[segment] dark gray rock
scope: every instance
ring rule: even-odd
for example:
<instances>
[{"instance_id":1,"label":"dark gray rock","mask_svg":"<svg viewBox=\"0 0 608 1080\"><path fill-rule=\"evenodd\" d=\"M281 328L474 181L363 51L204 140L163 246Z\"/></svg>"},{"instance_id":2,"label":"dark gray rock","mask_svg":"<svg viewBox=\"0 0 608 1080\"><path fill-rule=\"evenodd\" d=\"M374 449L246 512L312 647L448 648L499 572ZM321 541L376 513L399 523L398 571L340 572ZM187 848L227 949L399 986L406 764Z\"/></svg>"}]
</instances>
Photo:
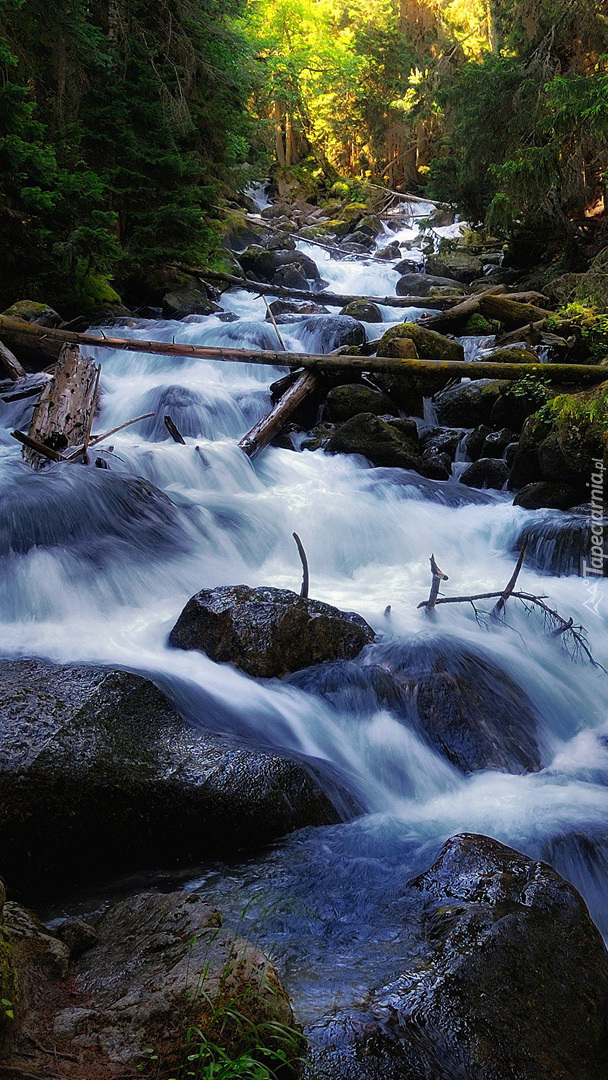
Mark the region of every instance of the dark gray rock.
<instances>
[{"instance_id":1,"label":"dark gray rock","mask_svg":"<svg viewBox=\"0 0 608 1080\"><path fill-rule=\"evenodd\" d=\"M209 315L221 311L221 307L209 299L202 288L192 285L166 293L162 300L162 313L165 318L179 320L191 315Z\"/></svg>"},{"instance_id":2,"label":"dark gray rock","mask_svg":"<svg viewBox=\"0 0 608 1080\"><path fill-rule=\"evenodd\" d=\"M412 434L405 434L394 425L367 411L357 415L346 421L330 439L326 449L330 452L338 453L362 454L374 465L418 470L421 462L418 445Z\"/></svg>"},{"instance_id":3,"label":"dark gray rock","mask_svg":"<svg viewBox=\"0 0 608 1080\"><path fill-rule=\"evenodd\" d=\"M543 508L550 508L562 510L566 510L576 505L579 493L573 488L559 482L545 481L541 481L525 485L513 499L514 505L530 510L535 510Z\"/></svg>"},{"instance_id":4,"label":"dark gray rock","mask_svg":"<svg viewBox=\"0 0 608 1080\"><path fill-rule=\"evenodd\" d=\"M98 933L91 924L76 916L68 916L59 926L57 932L59 937L69 949L71 961L76 959L89 949L94 947L98 940Z\"/></svg>"},{"instance_id":5,"label":"dark gray rock","mask_svg":"<svg viewBox=\"0 0 608 1080\"><path fill-rule=\"evenodd\" d=\"M313 259L298 250L270 250L266 248L251 247L239 256L239 261L246 274L252 275L255 280L272 283L279 268L295 265L305 278L316 281L320 280L319 270Z\"/></svg>"},{"instance_id":6,"label":"dark gray rock","mask_svg":"<svg viewBox=\"0 0 608 1080\"><path fill-rule=\"evenodd\" d=\"M483 450L487 437L491 434L491 430L488 425L482 424L477 427L466 437L464 446L467 457L473 462L478 460L482 455Z\"/></svg>"},{"instance_id":7,"label":"dark gray rock","mask_svg":"<svg viewBox=\"0 0 608 1080\"><path fill-rule=\"evenodd\" d=\"M452 460L449 454L441 452L435 449L424 450L422 456L421 473L428 478L438 480L445 481L449 479L451 475L451 470Z\"/></svg>"},{"instance_id":8,"label":"dark gray rock","mask_svg":"<svg viewBox=\"0 0 608 1080\"><path fill-rule=\"evenodd\" d=\"M57 666L43 661L21 660L0 662L0 867L13 889L44 893L123 871L194 864L204 858L250 849L301 826L337 821L338 815L304 767L272 753L239 746L229 739L191 728L154 684L131 673L79 665ZM352 632L364 637L364 631L356 624ZM218 721L209 715L209 726Z\"/></svg>"},{"instance_id":9,"label":"dark gray rock","mask_svg":"<svg viewBox=\"0 0 608 1080\"><path fill-rule=\"evenodd\" d=\"M379 416L396 412L395 408L389 397L379 391L362 384L348 384L331 389L327 395L327 405L331 419L335 421L347 420L360 413L372 413Z\"/></svg>"},{"instance_id":10,"label":"dark gray rock","mask_svg":"<svg viewBox=\"0 0 608 1080\"><path fill-rule=\"evenodd\" d=\"M364 1006L328 1019L315 1040L321 1046L315 1057L316 1074L332 1080L466 1080L607 1080L608 1064L605 1049L608 1032L608 954L579 893L547 864L535 861L486 836L462 834L449 839L431 869L410 882L407 897L421 899L420 943L415 960L384 987L373 991ZM408 921L415 917L410 906L403 905Z\"/></svg>"},{"instance_id":11,"label":"dark gray rock","mask_svg":"<svg viewBox=\"0 0 608 1080\"><path fill-rule=\"evenodd\" d=\"M592 517L589 507L586 512L576 512L573 506L568 514L561 512L561 508L525 522L514 545L514 553L519 551L527 535L529 541L524 563L544 572L559 575L577 574L587 578L592 588L596 580L608 575L608 506L603 517ZM594 533L591 529L597 524L600 528ZM540 487L540 484L528 486L532 488ZM543 497L543 507L548 504ZM519 494L526 492L525 487Z\"/></svg>"},{"instance_id":12,"label":"dark gray rock","mask_svg":"<svg viewBox=\"0 0 608 1080\"><path fill-rule=\"evenodd\" d=\"M451 461L454 460L461 437L461 433L450 428L444 428L434 427L421 434L420 439L420 444L424 451L431 451L448 455Z\"/></svg>"},{"instance_id":13,"label":"dark gray rock","mask_svg":"<svg viewBox=\"0 0 608 1080\"><path fill-rule=\"evenodd\" d=\"M509 476L509 468L503 459L483 457L472 463L465 469L460 478L461 482L469 487L482 488L502 489Z\"/></svg>"},{"instance_id":14,"label":"dark gray rock","mask_svg":"<svg viewBox=\"0 0 608 1080\"><path fill-rule=\"evenodd\" d=\"M491 457L502 458L507 448L515 439L514 433L509 428L503 428L500 430L491 432L486 437L482 447L481 457Z\"/></svg>"},{"instance_id":15,"label":"dark gray rock","mask_svg":"<svg viewBox=\"0 0 608 1080\"><path fill-rule=\"evenodd\" d=\"M460 295L463 291L462 283L454 279L417 272L404 274L397 282L396 291L397 296L413 296L424 297L432 294L432 290L438 287L447 287L453 290L453 295Z\"/></svg>"},{"instance_id":16,"label":"dark gray rock","mask_svg":"<svg viewBox=\"0 0 608 1080\"><path fill-rule=\"evenodd\" d=\"M169 636L169 645L184 649L199 649L215 661L232 663L250 675L260 678L279 677L316 663L356 656L364 646L374 640L374 631L358 614L345 612L316 600L302 598L289 590L238 585L200 591L187 603Z\"/></svg>"},{"instance_id":17,"label":"dark gray rock","mask_svg":"<svg viewBox=\"0 0 608 1080\"><path fill-rule=\"evenodd\" d=\"M355 300L342 309L340 314L347 315L364 322L375 323L382 323L383 319L382 314L378 306L372 302L360 300Z\"/></svg>"},{"instance_id":18,"label":"dark gray rock","mask_svg":"<svg viewBox=\"0 0 608 1080\"><path fill-rule=\"evenodd\" d=\"M495 380L481 379L468 383L463 383L445 390L438 394L436 400L436 410L438 422L447 426L472 428L482 424L488 424L495 403L507 384L503 381Z\"/></svg>"},{"instance_id":19,"label":"dark gray rock","mask_svg":"<svg viewBox=\"0 0 608 1080\"><path fill-rule=\"evenodd\" d=\"M312 301L276 299L269 304L270 310L275 317L287 314L292 314L296 316L303 316L315 314L329 314L329 310L325 307ZM270 321L268 313L265 317Z\"/></svg>"}]
</instances>

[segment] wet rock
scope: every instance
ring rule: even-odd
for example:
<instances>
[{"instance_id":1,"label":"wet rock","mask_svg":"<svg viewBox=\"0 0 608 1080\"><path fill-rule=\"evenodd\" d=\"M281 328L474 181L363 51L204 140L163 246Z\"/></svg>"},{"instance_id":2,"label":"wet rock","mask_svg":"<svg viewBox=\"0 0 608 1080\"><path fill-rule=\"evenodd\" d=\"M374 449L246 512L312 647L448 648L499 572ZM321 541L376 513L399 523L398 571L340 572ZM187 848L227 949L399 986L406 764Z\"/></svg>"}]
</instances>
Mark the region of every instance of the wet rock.
<instances>
[{"instance_id":1,"label":"wet rock","mask_svg":"<svg viewBox=\"0 0 608 1080\"><path fill-rule=\"evenodd\" d=\"M374 257L379 260L389 261L400 258L400 245L396 240L377 250Z\"/></svg>"},{"instance_id":2,"label":"wet rock","mask_svg":"<svg viewBox=\"0 0 608 1080\"><path fill-rule=\"evenodd\" d=\"M507 448L515 439L514 433L507 428L491 432L487 435L483 443L481 456L502 458Z\"/></svg>"},{"instance_id":3,"label":"wet rock","mask_svg":"<svg viewBox=\"0 0 608 1080\"><path fill-rule=\"evenodd\" d=\"M530 510L536 510L542 508L552 508L562 510L566 510L576 505L578 498L577 490L565 484L549 481L542 481L525 485L513 499L514 505Z\"/></svg>"},{"instance_id":4,"label":"wet rock","mask_svg":"<svg viewBox=\"0 0 608 1080\"><path fill-rule=\"evenodd\" d=\"M165 294L162 300L162 315L168 319L183 319L190 315L209 315L222 310L220 306L209 300L202 288L193 285L182 289L177 289Z\"/></svg>"},{"instance_id":5,"label":"wet rock","mask_svg":"<svg viewBox=\"0 0 608 1080\"><path fill-rule=\"evenodd\" d=\"M495 402L508 384L502 381L482 379L473 382L461 384L443 391L436 396L436 411L438 422L447 426L471 428L488 424Z\"/></svg>"},{"instance_id":6,"label":"wet rock","mask_svg":"<svg viewBox=\"0 0 608 1080\"><path fill-rule=\"evenodd\" d=\"M466 437L464 445L465 452L468 458L473 462L477 461L482 455L487 437L491 434L491 430L489 426L482 424L476 428Z\"/></svg>"},{"instance_id":7,"label":"wet rock","mask_svg":"<svg viewBox=\"0 0 608 1080\"><path fill-rule=\"evenodd\" d=\"M424 417L424 398L427 388L424 380L417 377L413 377L408 373L408 377L401 377L397 374L383 374L373 373L374 384L382 391L404 412L410 416ZM392 345L398 343L403 345L407 339L395 339L386 346L387 351L392 352Z\"/></svg>"},{"instance_id":8,"label":"wet rock","mask_svg":"<svg viewBox=\"0 0 608 1080\"><path fill-rule=\"evenodd\" d=\"M605 467L608 460L606 437L606 417L608 413L608 383L603 383L593 389L572 395L559 395L538 413L528 418L523 429L519 447L514 463L512 486L516 487L538 480L549 480L565 483L578 491L578 502L586 499L591 476L597 469L596 462L603 461Z\"/></svg>"},{"instance_id":9,"label":"wet rock","mask_svg":"<svg viewBox=\"0 0 608 1080\"><path fill-rule=\"evenodd\" d=\"M472 649L423 634L403 644L378 645L362 658L365 664L378 665L392 676L394 685L403 695L396 713L437 751L463 772L491 769L513 773L537 772L542 764L536 739L537 719L534 707L522 688L493 661Z\"/></svg>"},{"instance_id":10,"label":"wet rock","mask_svg":"<svg viewBox=\"0 0 608 1080\"><path fill-rule=\"evenodd\" d=\"M359 454L367 458L374 465L418 470L421 462L417 440L413 433L405 434L392 424L385 421L370 412L358 414L342 424L329 441L327 450L332 453Z\"/></svg>"},{"instance_id":11,"label":"wet rock","mask_svg":"<svg viewBox=\"0 0 608 1080\"><path fill-rule=\"evenodd\" d=\"M85 952L95 946L98 940L98 934L96 930L91 924L76 916L68 916L58 927L58 935L62 942L67 946L71 960L77 959Z\"/></svg>"},{"instance_id":12,"label":"wet rock","mask_svg":"<svg viewBox=\"0 0 608 1080\"><path fill-rule=\"evenodd\" d=\"M44 326L56 328L61 324L62 320L60 315L52 308L46 304L27 300L23 300L15 303L1 313L3 316L21 319L28 322L32 322Z\"/></svg>"},{"instance_id":13,"label":"wet rock","mask_svg":"<svg viewBox=\"0 0 608 1080\"><path fill-rule=\"evenodd\" d=\"M489 837L462 833L448 840L432 868L409 883L408 898L420 897L420 943L415 960L382 989L373 991L365 1006L329 1021L323 1047L315 1062L318 1072L329 1080L383 1080L388 1077L408 1080L606 1080L608 1073L605 1051L608 1009L608 954L579 893L548 864L531 859ZM415 917L408 905L407 919Z\"/></svg>"},{"instance_id":14,"label":"wet rock","mask_svg":"<svg viewBox=\"0 0 608 1080\"><path fill-rule=\"evenodd\" d=\"M449 479L451 475L451 468L452 460L448 453L442 453L434 449L430 449L423 452L422 457L422 464L420 470L423 475L431 479L445 481Z\"/></svg>"},{"instance_id":15,"label":"wet rock","mask_svg":"<svg viewBox=\"0 0 608 1080\"><path fill-rule=\"evenodd\" d=\"M405 322L386 331L378 343L377 356L386 356L386 347L397 338L404 338L413 341L420 358L435 360L464 360L464 350L462 345L453 339L423 327L415 323Z\"/></svg>"},{"instance_id":16,"label":"wet rock","mask_svg":"<svg viewBox=\"0 0 608 1080\"><path fill-rule=\"evenodd\" d=\"M382 314L378 306L372 302L360 300L355 300L342 309L340 314L350 316L360 321L372 323L381 323L383 320Z\"/></svg>"},{"instance_id":17,"label":"wet rock","mask_svg":"<svg viewBox=\"0 0 608 1080\"><path fill-rule=\"evenodd\" d=\"M280 287L285 288L304 291L309 287L304 269L300 264L290 264L279 268L274 274L272 278L272 283Z\"/></svg>"},{"instance_id":18,"label":"wet rock","mask_svg":"<svg viewBox=\"0 0 608 1080\"><path fill-rule=\"evenodd\" d=\"M450 428L442 428L436 427L428 430L420 435L420 444L424 451L431 451L448 455L449 459L453 462L461 439L461 433Z\"/></svg>"},{"instance_id":19,"label":"wet rock","mask_svg":"<svg viewBox=\"0 0 608 1080\"><path fill-rule=\"evenodd\" d=\"M405 258L395 265L393 269L402 276L408 274L421 273L423 269L421 263L413 259Z\"/></svg>"},{"instance_id":20,"label":"wet rock","mask_svg":"<svg viewBox=\"0 0 608 1080\"><path fill-rule=\"evenodd\" d=\"M429 256L426 260L426 269L429 274L452 279L466 284L481 276L483 272L483 266L481 260L476 256L458 250Z\"/></svg>"},{"instance_id":21,"label":"wet rock","mask_svg":"<svg viewBox=\"0 0 608 1080\"><path fill-rule=\"evenodd\" d=\"M430 296L433 288L446 287L449 295L461 295L465 292L462 285L459 281L446 277L433 275L425 273L414 272L405 274L397 281L396 290L396 296L410 296L423 297Z\"/></svg>"},{"instance_id":22,"label":"wet rock","mask_svg":"<svg viewBox=\"0 0 608 1080\"><path fill-rule=\"evenodd\" d=\"M48 977L55 979L64 979L68 970L70 955L68 946L52 931L46 928L35 913L11 901L4 905L4 918L6 931L13 950L14 961L17 971L26 958L36 959L36 966Z\"/></svg>"},{"instance_id":23,"label":"wet rock","mask_svg":"<svg viewBox=\"0 0 608 1080\"><path fill-rule=\"evenodd\" d=\"M488 336L495 333L497 324L493 324L478 312L469 316L463 328L463 334L471 336Z\"/></svg>"},{"instance_id":24,"label":"wet rock","mask_svg":"<svg viewBox=\"0 0 608 1080\"><path fill-rule=\"evenodd\" d=\"M351 612L343 612L319 601L303 598L287 589L255 588L239 585L203 590L192 597L183 610L169 636L169 645L183 649L196 649L207 654L213 661L232 663L248 674L258 678L279 677L316 663L355 656L374 638L374 632L360 616Z\"/></svg>"},{"instance_id":25,"label":"wet rock","mask_svg":"<svg viewBox=\"0 0 608 1080\"><path fill-rule=\"evenodd\" d=\"M244 222L231 224L223 237L222 246L233 252L239 253L254 245L261 246L271 243L272 233L267 229ZM284 248L289 247L289 243L285 243Z\"/></svg>"},{"instance_id":26,"label":"wet rock","mask_svg":"<svg viewBox=\"0 0 608 1080\"><path fill-rule=\"evenodd\" d=\"M323 354L328 353L342 346L360 345L366 341L366 331L362 324L351 316L341 315L322 315L308 317L299 323L297 335L306 350Z\"/></svg>"},{"instance_id":27,"label":"wet rock","mask_svg":"<svg viewBox=\"0 0 608 1080\"><path fill-rule=\"evenodd\" d=\"M276 299L269 304L270 310L275 317L287 314L293 314L298 316L302 316L316 314L329 314L329 310L325 307L312 301ZM270 321L268 313L265 318Z\"/></svg>"},{"instance_id":28,"label":"wet rock","mask_svg":"<svg viewBox=\"0 0 608 1080\"><path fill-rule=\"evenodd\" d=\"M505 461L495 458L480 457L477 461L473 462L465 469L460 478L461 482L469 487L482 488L502 489L509 476L509 469Z\"/></svg>"},{"instance_id":29,"label":"wet rock","mask_svg":"<svg viewBox=\"0 0 608 1080\"><path fill-rule=\"evenodd\" d=\"M203 858L255 847L300 826L338 820L336 813L307 771L299 764L192 727L178 715L162 692L146 679L124 672L80 665L61 666L39 661L21 660L0 663L0 827L3 874L15 889L43 892L114 874L149 867L192 865ZM197 722L215 728L227 725L215 702L205 697L197 705ZM351 636L365 638L364 629L354 624Z\"/></svg>"},{"instance_id":30,"label":"wet rock","mask_svg":"<svg viewBox=\"0 0 608 1080\"><path fill-rule=\"evenodd\" d=\"M372 413L378 416L395 413L395 408L390 399L386 395L363 384L348 384L331 389L327 395L327 405L331 419L335 421L344 421L360 413Z\"/></svg>"},{"instance_id":31,"label":"wet rock","mask_svg":"<svg viewBox=\"0 0 608 1080\"><path fill-rule=\"evenodd\" d=\"M558 575L576 574L587 578L591 582L608 574L608 506L602 516L592 516L590 509L584 514L572 506L569 513L558 512L545 514L539 519L526 521L514 545L514 553L519 551L527 535L529 541L525 560L526 564L547 573ZM593 531L593 526L599 526L599 530Z\"/></svg>"},{"instance_id":32,"label":"wet rock","mask_svg":"<svg viewBox=\"0 0 608 1080\"><path fill-rule=\"evenodd\" d=\"M319 269L313 259L298 250L272 251L266 248L251 247L239 256L239 260L246 274L251 274L256 281L273 282L276 274L283 267L295 265L305 278L315 281L320 281Z\"/></svg>"}]
</instances>

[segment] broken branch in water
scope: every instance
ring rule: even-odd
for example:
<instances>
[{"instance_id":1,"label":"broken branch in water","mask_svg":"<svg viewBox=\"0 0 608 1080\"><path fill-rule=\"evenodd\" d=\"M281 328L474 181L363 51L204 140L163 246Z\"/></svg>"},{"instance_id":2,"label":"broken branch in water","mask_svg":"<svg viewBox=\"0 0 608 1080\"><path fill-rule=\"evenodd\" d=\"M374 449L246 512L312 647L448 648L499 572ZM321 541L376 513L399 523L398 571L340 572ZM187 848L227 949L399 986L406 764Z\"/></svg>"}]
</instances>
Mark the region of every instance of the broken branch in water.
<instances>
[{"instance_id":1,"label":"broken branch in water","mask_svg":"<svg viewBox=\"0 0 608 1080\"><path fill-rule=\"evenodd\" d=\"M174 442L186 446L184 438L172 419L169 415L164 415L164 421L165 425Z\"/></svg>"},{"instance_id":2,"label":"broken branch in water","mask_svg":"<svg viewBox=\"0 0 608 1080\"><path fill-rule=\"evenodd\" d=\"M281 350L285 353L286 348L278 327L276 320L266 296L262 296L266 307L268 316L274 328Z\"/></svg>"},{"instance_id":3,"label":"broken branch in water","mask_svg":"<svg viewBox=\"0 0 608 1080\"><path fill-rule=\"evenodd\" d=\"M465 603L471 604L477 619L481 624L480 613L476 607L476 603L483 600L497 598L498 602L490 614L495 620L504 609L507 599L511 598L522 602L528 612L535 606L541 610L552 636L565 638L571 643L574 656L584 652L592 665L608 675L606 668L595 660L586 640L587 629L581 625L575 625L572 618L566 619L556 610L545 603L546 596L513 590L523 564L528 541L526 539L513 574L506 587L500 590L454 597L438 597L439 581L448 579L438 568L433 556L431 556L432 585L429 599L422 601L417 605L418 609L425 609L427 613L438 605Z\"/></svg>"},{"instance_id":4,"label":"broken branch in water","mask_svg":"<svg viewBox=\"0 0 608 1080\"><path fill-rule=\"evenodd\" d=\"M293 537L296 543L302 564L303 572L303 577L300 596L307 599L309 595L309 570L307 556L299 535L295 532L292 533Z\"/></svg>"}]
</instances>

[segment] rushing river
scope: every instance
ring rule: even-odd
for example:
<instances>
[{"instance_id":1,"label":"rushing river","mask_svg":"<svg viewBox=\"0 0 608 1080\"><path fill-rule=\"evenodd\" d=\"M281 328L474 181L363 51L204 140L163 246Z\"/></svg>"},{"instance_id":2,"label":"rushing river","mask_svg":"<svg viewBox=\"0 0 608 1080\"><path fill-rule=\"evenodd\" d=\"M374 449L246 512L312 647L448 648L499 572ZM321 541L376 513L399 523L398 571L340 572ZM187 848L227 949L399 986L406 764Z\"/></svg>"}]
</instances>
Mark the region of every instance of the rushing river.
<instances>
[{"instance_id":1,"label":"rushing river","mask_svg":"<svg viewBox=\"0 0 608 1080\"><path fill-rule=\"evenodd\" d=\"M546 857L581 890L603 932L608 931L608 679L586 662L573 662L557 639L544 635L539 618L512 608L508 629L485 630L466 604L441 609L431 626L416 604L428 595L431 551L449 575L449 592L458 595L492 590L507 583L524 523L555 518L555 512L514 509L508 493L471 491L454 480L444 484L392 469L373 469L361 458L269 448L252 464L239 450L236 442L269 407L269 386L285 369L97 350L102 369L103 408L95 430L106 430L150 410L157 416L117 434L104 454L111 471L56 466L33 475L8 431L29 422L28 401L0 406L0 494L5 510L0 527L0 652L124 666L154 677L196 723L327 764L368 811L350 824L299 832L256 860L202 872L185 886L202 889L276 957L303 1018L309 1019L393 975L407 946L400 897L412 872L431 863L445 837L464 830L489 834L531 855ZM200 588L240 582L298 589L301 571L292 531L301 535L311 566L311 596L362 615L388 641L438 633L495 661L524 689L538 712L543 771L527 775L484 772L465 777L421 742L412 729L354 689L329 701L280 682L256 682L199 654L167 649L166 636L187 599ZM262 298L236 291L223 296L222 305L236 320L192 317L182 322L136 320L124 329L124 335L251 348L277 348ZM586 625L595 657L608 667L608 583L601 581L592 605L582 578L524 568L522 587L549 596L562 613ZM332 290L381 296L393 293L397 276L389 263L364 259L337 261L305 244ZM176 506L157 517L133 508L113 480L117 474L141 476L164 491ZM332 347L322 322L306 320L281 327L288 350L322 352ZM365 325L370 339L388 324L421 314L383 307L384 325ZM186 437L186 446L172 443L161 420L169 412Z\"/></svg>"}]
</instances>

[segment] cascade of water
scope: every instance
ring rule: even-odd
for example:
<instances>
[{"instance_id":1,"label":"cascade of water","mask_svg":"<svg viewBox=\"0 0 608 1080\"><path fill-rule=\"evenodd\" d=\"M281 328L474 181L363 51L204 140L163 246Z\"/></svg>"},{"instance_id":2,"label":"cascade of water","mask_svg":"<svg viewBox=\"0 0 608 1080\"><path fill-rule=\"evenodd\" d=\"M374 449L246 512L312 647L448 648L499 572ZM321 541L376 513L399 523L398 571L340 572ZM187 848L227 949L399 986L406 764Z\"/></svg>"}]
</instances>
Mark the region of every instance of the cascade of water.
<instances>
[{"instance_id":1,"label":"cascade of water","mask_svg":"<svg viewBox=\"0 0 608 1080\"><path fill-rule=\"evenodd\" d=\"M4 655L39 655L62 661L99 661L149 673L166 688L195 721L232 730L262 743L327 762L340 769L371 814L358 822L293 838L258 871L250 866L216 884L222 905L236 906L247 890L286 890L302 907L321 906L318 884L334 891L336 945L342 943L348 968L355 915L373 943L386 940L386 902L445 837L459 830L483 831L530 853L550 857L581 889L599 922L607 926L605 834L608 827L608 755L605 681L592 667L566 659L559 642L541 634L534 616L512 610L507 631L488 632L465 605L443 608L433 627L447 639L483 653L520 684L537 713L544 770L527 775L487 772L464 776L423 742L416 731L370 695L332 702L296 684L258 683L199 654L167 649L167 634L188 597L202 587L241 582L297 588L300 570L291 532L301 534L312 570L312 596L363 615L386 640L401 642L429 629L429 621L415 606L428 594L431 551L449 573L451 594L479 593L507 583L524 522L544 521L545 516L513 507L505 493L469 491L452 482L442 485L399 470L369 468L360 458L270 448L253 465L238 451L237 439L268 408L268 386L284 369L97 350L103 366L101 431L146 411L171 412L185 435L185 446L170 442L157 419L127 429L113 438L109 472L58 466L33 475L19 460L19 449L7 434L14 423L27 424L28 402L0 407L0 492L5 510L0 532L0 649ZM226 323L214 316L178 322L133 322L120 333L209 344L227 342L252 348L277 348L262 300L241 292L224 295L222 302L239 320ZM549 577L540 561L521 576L527 590L549 594L561 611L588 625L596 658L608 666L608 583L599 581L601 601L592 612L582 610L585 592L576 576ZM303 243L333 290L381 296L394 292L396 277L391 263L330 259ZM307 923L292 913L272 924L267 934L280 936L287 961L308 985L319 959L315 916ZM288 350L333 348L326 321L307 320L282 327ZM147 499L143 525L137 502L141 480L155 485L166 495ZM373 333L415 314L386 307ZM363 963L378 973L379 953L372 948ZM597 855L583 858L579 840L583 837ZM354 904L362 881L370 886Z\"/></svg>"}]
</instances>

